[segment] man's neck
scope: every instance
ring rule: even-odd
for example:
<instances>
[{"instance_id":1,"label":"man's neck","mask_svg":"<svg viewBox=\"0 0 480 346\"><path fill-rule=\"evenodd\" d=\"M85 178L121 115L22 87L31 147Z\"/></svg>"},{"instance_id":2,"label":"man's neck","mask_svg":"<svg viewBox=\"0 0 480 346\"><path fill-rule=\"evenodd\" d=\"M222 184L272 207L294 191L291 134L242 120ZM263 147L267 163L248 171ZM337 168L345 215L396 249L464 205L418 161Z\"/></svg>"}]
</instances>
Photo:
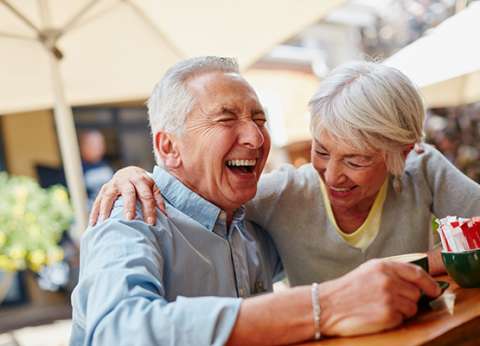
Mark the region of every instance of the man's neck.
<instances>
[{"instance_id":1,"label":"man's neck","mask_svg":"<svg viewBox=\"0 0 480 346\"><path fill-rule=\"evenodd\" d=\"M170 170L165 167L162 167L166 170L172 175L175 177L187 187L192 191L203 198L216 206L225 212L226 215L226 219L227 229L229 228L233 220L233 216L235 212L238 208L226 208L221 206L217 203L216 202L211 200L206 196L204 195L199 191L191 184L189 182L182 174L175 170Z\"/></svg>"},{"instance_id":2,"label":"man's neck","mask_svg":"<svg viewBox=\"0 0 480 346\"><path fill-rule=\"evenodd\" d=\"M226 221L227 229L229 229L231 224L233 220L233 216L234 212L233 211L227 212L229 211L226 211L226 215L227 215Z\"/></svg>"}]
</instances>

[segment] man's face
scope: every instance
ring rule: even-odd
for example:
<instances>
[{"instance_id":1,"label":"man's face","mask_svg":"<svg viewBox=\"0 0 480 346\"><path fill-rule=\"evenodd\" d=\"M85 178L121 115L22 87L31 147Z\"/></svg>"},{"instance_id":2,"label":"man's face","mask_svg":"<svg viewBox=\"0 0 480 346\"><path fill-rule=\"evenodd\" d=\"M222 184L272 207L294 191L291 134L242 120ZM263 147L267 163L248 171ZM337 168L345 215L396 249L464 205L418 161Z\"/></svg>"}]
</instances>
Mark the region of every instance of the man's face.
<instances>
[{"instance_id":1,"label":"man's face","mask_svg":"<svg viewBox=\"0 0 480 346\"><path fill-rule=\"evenodd\" d=\"M249 84L239 74L214 72L199 75L188 81L187 85L195 101L191 112L187 118L184 131L177 140L182 163L176 175L190 188L225 211L233 211L255 196L259 177L264 167L270 148L270 139L265 124L265 114L256 94Z\"/></svg>"}]
</instances>

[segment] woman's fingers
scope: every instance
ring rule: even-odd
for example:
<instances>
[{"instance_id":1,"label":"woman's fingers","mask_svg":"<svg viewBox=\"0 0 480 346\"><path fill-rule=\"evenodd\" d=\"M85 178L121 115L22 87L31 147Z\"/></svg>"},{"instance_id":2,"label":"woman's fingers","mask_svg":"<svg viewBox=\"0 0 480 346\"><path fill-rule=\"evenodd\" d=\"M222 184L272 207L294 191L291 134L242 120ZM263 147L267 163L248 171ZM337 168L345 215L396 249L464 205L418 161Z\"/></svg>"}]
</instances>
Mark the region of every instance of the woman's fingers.
<instances>
[{"instance_id":1,"label":"woman's fingers","mask_svg":"<svg viewBox=\"0 0 480 346\"><path fill-rule=\"evenodd\" d=\"M149 191L138 192L138 195L140 199L143 217L145 222L151 225L155 225L156 221L155 200L153 196L153 192L151 190L147 190Z\"/></svg>"},{"instance_id":2,"label":"woman's fingers","mask_svg":"<svg viewBox=\"0 0 480 346\"><path fill-rule=\"evenodd\" d=\"M160 191L156 185L154 185L153 192L154 197L156 205L164 215L168 215L166 213L166 207L162 196Z\"/></svg>"},{"instance_id":3,"label":"woman's fingers","mask_svg":"<svg viewBox=\"0 0 480 346\"><path fill-rule=\"evenodd\" d=\"M102 187L98 195L97 195L91 210L89 217L89 226L94 226L97 222L99 214L100 208L101 197L104 186L102 186Z\"/></svg>"},{"instance_id":4,"label":"woman's fingers","mask_svg":"<svg viewBox=\"0 0 480 346\"><path fill-rule=\"evenodd\" d=\"M156 222L156 206L166 215L165 203L161 194L153 179L141 168L131 166L119 170L114 176L111 181L105 184L102 188L94 203L89 220L90 225L94 225L98 222L107 219L110 215L115 201L121 196L124 201L123 211L125 219L130 220L135 219L137 198L140 202L144 221L153 226Z\"/></svg>"},{"instance_id":5,"label":"woman's fingers","mask_svg":"<svg viewBox=\"0 0 480 346\"><path fill-rule=\"evenodd\" d=\"M111 211L116 200L119 196L118 190L110 185L112 183L108 183L102 188L103 192L99 195L101 198L99 214L98 222L102 222L107 219L110 215Z\"/></svg>"},{"instance_id":6,"label":"woman's fingers","mask_svg":"<svg viewBox=\"0 0 480 346\"><path fill-rule=\"evenodd\" d=\"M136 200L137 196L135 188L132 184L128 183L123 185L122 185L120 190L120 194L123 198L124 204L123 208L124 216L127 220L131 220L135 218L136 210Z\"/></svg>"},{"instance_id":7,"label":"woman's fingers","mask_svg":"<svg viewBox=\"0 0 480 346\"><path fill-rule=\"evenodd\" d=\"M155 184L152 178L144 173L142 175L136 176L130 180L134 187L136 191L137 196L140 200L144 221L150 225L154 225L156 221L156 200L153 191Z\"/></svg>"}]
</instances>

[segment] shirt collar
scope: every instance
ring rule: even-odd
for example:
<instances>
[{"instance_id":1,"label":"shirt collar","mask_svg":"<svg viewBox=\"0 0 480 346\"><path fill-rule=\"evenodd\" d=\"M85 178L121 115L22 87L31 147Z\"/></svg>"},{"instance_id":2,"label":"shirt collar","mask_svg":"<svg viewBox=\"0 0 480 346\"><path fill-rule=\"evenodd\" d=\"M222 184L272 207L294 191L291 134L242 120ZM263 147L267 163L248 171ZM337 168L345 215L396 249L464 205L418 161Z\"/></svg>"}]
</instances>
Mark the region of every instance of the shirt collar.
<instances>
[{"instance_id":1,"label":"shirt collar","mask_svg":"<svg viewBox=\"0 0 480 346\"><path fill-rule=\"evenodd\" d=\"M164 169L157 166L155 166L153 173L153 178L160 190L162 195L167 202L174 207L198 222L210 231L213 230L221 211L218 207L191 190L179 180ZM245 213L243 206L234 213L234 222L235 222L243 218Z\"/></svg>"}]
</instances>

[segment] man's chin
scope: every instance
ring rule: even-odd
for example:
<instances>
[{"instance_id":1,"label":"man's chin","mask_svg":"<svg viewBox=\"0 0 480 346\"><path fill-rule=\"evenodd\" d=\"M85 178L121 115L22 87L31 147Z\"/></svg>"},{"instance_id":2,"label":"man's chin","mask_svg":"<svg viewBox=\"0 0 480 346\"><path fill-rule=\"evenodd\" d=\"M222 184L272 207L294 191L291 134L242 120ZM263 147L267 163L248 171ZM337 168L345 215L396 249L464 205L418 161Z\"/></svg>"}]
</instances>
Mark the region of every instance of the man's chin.
<instances>
[{"instance_id":1,"label":"man's chin","mask_svg":"<svg viewBox=\"0 0 480 346\"><path fill-rule=\"evenodd\" d=\"M234 205L237 205L237 208L253 199L255 196L257 190L256 187L255 188L236 190L232 190L231 196L230 200L232 201Z\"/></svg>"}]
</instances>

